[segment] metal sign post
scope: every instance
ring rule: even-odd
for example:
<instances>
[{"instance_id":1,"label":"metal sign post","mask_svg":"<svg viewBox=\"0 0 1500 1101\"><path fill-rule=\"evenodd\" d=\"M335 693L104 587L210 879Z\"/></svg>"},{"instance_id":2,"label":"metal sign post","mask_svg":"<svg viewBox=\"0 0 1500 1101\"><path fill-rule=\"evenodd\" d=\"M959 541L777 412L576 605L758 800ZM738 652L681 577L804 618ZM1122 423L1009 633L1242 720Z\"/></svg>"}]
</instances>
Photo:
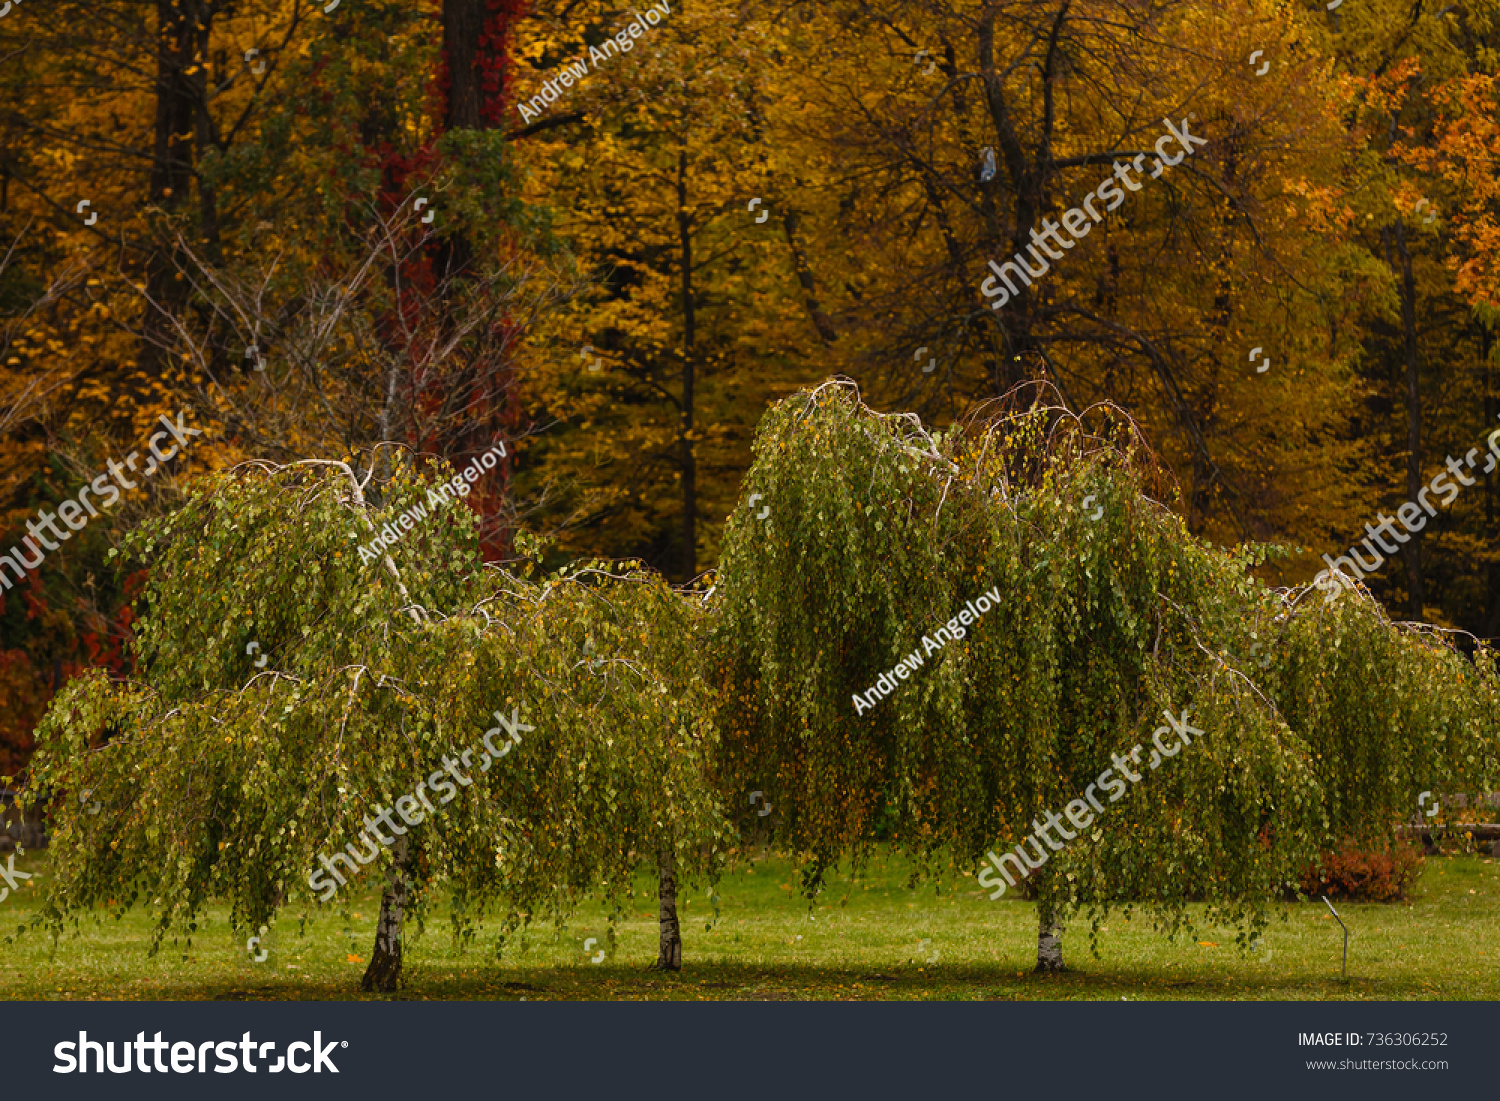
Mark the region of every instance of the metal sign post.
<instances>
[{"instance_id":1,"label":"metal sign post","mask_svg":"<svg viewBox=\"0 0 1500 1101\"><path fill-rule=\"evenodd\" d=\"M1341 978L1347 978L1347 951L1348 937L1349 933L1341 918L1328 900L1326 895L1322 895L1322 899L1328 907L1330 911L1343 929L1344 933L1343 964L1341 971Z\"/></svg>"}]
</instances>

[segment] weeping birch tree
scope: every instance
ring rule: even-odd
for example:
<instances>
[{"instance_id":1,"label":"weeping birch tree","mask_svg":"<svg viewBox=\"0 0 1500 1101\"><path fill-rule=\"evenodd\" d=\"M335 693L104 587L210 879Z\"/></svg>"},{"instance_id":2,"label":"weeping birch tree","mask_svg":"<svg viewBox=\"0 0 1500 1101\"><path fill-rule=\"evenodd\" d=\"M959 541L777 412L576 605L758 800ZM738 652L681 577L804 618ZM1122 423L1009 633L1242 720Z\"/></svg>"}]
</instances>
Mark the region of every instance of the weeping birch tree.
<instances>
[{"instance_id":1,"label":"weeping birch tree","mask_svg":"<svg viewBox=\"0 0 1500 1101\"><path fill-rule=\"evenodd\" d=\"M642 569L595 562L536 579L480 564L473 513L460 500L468 484L448 468L385 452L374 464L388 473L375 484L351 463L301 463L215 475L198 486L179 511L133 534L125 553L151 565L138 632L139 678L114 684L97 670L68 684L40 727L27 793L91 792L97 813L83 814L76 799L54 799L53 888L45 918L55 932L97 903L150 905L158 917L153 952L169 932L190 934L209 899L227 898L236 925L272 924L281 907L339 903L361 879L382 884L381 910L364 990L393 991L401 976L404 930L432 904L440 884L452 889L454 932L463 937L492 904L506 913L498 945L536 914L564 918L583 897L600 890L620 915L634 868L649 856L688 876L711 871L723 850L726 827L703 777L716 740L707 688L693 670L698 608Z\"/></svg>"},{"instance_id":2,"label":"weeping birch tree","mask_svg":"<svg viewBox=\"0 0 1500 1101\"><path fill-rule=\"evenodd\" d=\"M1338 838L1388 836L1423 787L1486 782L1497 773L1494 660L1482 646L1471 659L1426 630L1392 626L1369 599L1335 576L1295 591L1270 590L1250 572L1284 547L1217 548L1194 536L1164 503L1171 488L1122 412L1101 408L1082 418L1043 402L1043 389L1015 392L945 432L928 431L911 415L879 415L862 404L852 383L834 382L779 403L762 423L745 489L763 506L736 510L726 530L715 641L720 692L721 782L765 789L785 845L805 854L808 891L839 857L867 853L880 822L919 860L945 849L963 860L988 862L979 882L998 891L1023 883L1039 904L1038 970L1060 970L1064 918L1083 909L1098 923L1114 904L1143 905L1172 933L1187 921L1187 902L1207 900L1207 920L1234 923L1251 940L1300 871Z\"/></svg>"}]
</instances>

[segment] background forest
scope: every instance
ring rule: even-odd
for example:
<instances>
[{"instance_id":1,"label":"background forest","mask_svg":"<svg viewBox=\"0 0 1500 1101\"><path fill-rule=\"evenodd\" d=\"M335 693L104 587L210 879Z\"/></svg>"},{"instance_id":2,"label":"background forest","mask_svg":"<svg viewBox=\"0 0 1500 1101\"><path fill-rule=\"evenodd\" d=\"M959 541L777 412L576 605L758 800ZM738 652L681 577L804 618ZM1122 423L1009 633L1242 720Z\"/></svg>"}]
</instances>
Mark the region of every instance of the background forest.
<instances>
[{"instance_id":1,"label":"background forest","mask_svg":"<svg viewBox=\"0 0 1500 1101\"><path fill-rule=\"evenodd\" d=\"M92 666L128 674L133 601L147 578L112 561L127 529L179 507L188 478L248 460L345 459L389 441L463 465L503 438L509 454L469 495L486 559L508 560L521 527L550 539L551 558L635 557L679 583L713 569L767 403L836 373L851 376L872 408L914 412L939 431L1025 379L1047 378L1075 411L1106 399L1127 410L1179 485L1187 529L1217 543L1294 543L1307 553L1258 567L1270 583L1304 582L1445 466L1485 440L1500 415L1494 369L1498 5L1200 3L804 3L754 6L680 0L627 51L589 58L635 11L589 0L446 0L439 4L24 0L0 18L0 551L22 542L27 525L185 409L205 435L0 595L0 775L24 765L48 700L71 676ZM1391 615L1493 636L1500 630L1496 478L1481 476L1368 582ZM1165 132L1168 120L1207 140L1191 159L1143 185L1030 288L996 311L979 290L990 269ZM555 101L531 123L518 110L549 82ZM588 75L564 86L564 65L583 60Z\"/></svg>"}]
</instances>

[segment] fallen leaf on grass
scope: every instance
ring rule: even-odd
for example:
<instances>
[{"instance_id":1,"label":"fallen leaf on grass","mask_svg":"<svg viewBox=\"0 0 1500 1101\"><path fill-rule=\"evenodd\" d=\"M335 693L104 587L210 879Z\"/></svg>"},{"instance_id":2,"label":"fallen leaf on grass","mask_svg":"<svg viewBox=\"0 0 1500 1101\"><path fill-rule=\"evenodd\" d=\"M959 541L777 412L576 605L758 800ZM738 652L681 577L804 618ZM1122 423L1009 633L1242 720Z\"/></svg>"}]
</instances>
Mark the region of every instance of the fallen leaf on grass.
<instances>
[{"instance_id":1,"label":"fallen leaf on grass","mask_svg":"<svg viewBox=\"0 0 1500 1101\"><path fill-rule=\"evenodd\" d=\"M346 962L356 963L360 963L364 962L361 957L350 953L346 958Z\"/></svg>"}]
</instances>

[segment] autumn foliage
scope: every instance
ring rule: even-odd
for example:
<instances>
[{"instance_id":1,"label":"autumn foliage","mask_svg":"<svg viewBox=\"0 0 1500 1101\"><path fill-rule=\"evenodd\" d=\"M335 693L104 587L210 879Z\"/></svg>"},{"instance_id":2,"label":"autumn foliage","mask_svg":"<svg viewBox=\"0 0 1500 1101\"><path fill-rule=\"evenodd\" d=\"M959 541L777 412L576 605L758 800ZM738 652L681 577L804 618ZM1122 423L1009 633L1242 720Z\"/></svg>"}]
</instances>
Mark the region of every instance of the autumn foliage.
<instances>
[{"instance_id":1,"label":"autumn foliage","mask_svg":"<svg viewBox=\"0 0 1500 1101\"><path fill-rule=\"evenodd\" d=\"M1318 861L1304 869L1299 877L1298 887L1307 895L1373 901L1402 901L1420 873L1424 862L1422 856L1409 844L1394 843L1384 847L1361 846L1347 840L1340 848L1320 854Z\"/></svg>"}]
</instances>

